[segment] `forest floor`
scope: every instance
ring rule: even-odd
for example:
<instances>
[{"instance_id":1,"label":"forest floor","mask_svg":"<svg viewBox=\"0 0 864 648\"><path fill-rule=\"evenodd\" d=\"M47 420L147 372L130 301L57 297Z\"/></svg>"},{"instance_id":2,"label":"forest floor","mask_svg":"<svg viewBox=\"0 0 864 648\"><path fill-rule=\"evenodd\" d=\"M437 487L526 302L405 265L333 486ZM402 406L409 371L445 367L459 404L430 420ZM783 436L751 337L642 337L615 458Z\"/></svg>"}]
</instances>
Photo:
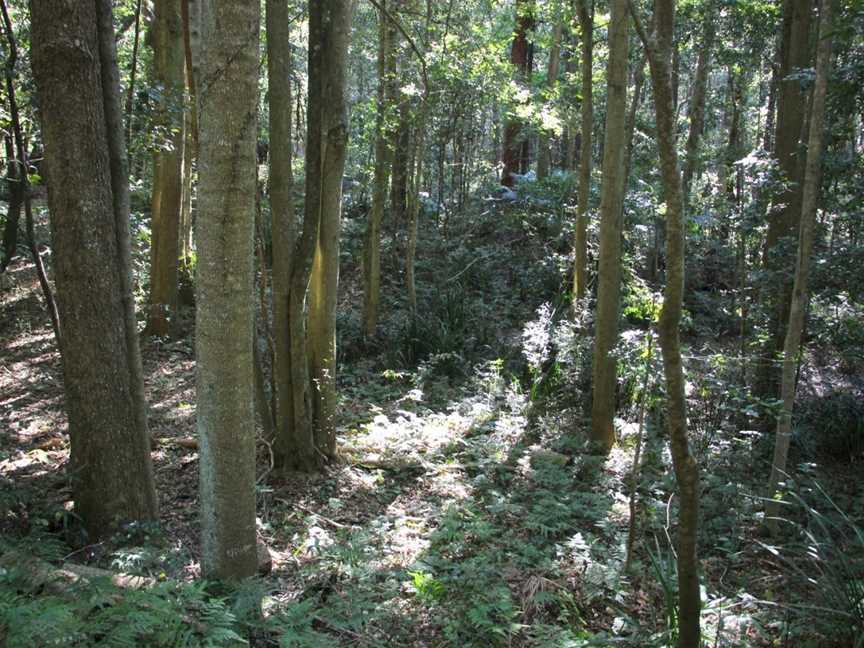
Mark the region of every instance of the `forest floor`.
<instances>
[{"instance_id":1,"label":"forest floor","mask_svg":"<svg viewBox=\"0 0 864 648\"><path fill-rule=\"evenodd\" d=\"M521 307L522 327L502 323L489 334L498 346L468 358L455 351L435 354L412 370L385 368L380 359L356 358L341 370L340 462L320 475L274 476L265 444L259 444L258 531L269 548L273 570L258 583L266 618L279 621L254 635L259 645L344 646L664 646L674 633L674 562L669 540L674 534L675 509L668 453L659 432L648 425L639 491L637 540L632 566L625 570L631 463L639 431L634 419L621 421L621 438L608 458L584 453L584 420L573 395L538 398L550 374L548 354L536 362L533 386L527 386L509 358L530 353L531 338L551 334L550 313L529 302ZM148 339L142 343L155 471L161 514L159 529L128 529L126 535L95 546L76 536L66 469L68 453L60 363L30 263L20 260L9 269L0 298L0 530L6 537L46 534L67 542L65 560L172 581L190 581L199 576L198 555L194 356L191 335L174 340ZM735 433L704 438L703 540L704 629L714 646L836 645L814 628L803 628L786 604L819 594L819 586L790 595L784 575L791 559L758 535L761 482L753 435ZM845 502L860 496L860 477L851 466L834 475L831 494ZM522 241L499 232L495 239L518 247ZM494 278L511 272L503 267L485 270Z\"/></svg>"}]
</instances>

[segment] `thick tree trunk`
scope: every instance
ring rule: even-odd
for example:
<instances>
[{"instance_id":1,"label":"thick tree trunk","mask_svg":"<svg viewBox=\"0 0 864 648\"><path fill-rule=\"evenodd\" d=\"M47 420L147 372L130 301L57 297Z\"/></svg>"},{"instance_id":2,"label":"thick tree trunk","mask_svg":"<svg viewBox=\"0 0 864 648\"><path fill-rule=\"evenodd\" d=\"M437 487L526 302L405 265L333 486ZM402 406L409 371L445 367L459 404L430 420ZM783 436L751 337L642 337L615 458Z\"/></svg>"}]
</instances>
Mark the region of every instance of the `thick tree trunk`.
<instances>
[{"instance_id":1,"label":"thick tree trunk","mask_svg":"<svg viewBox=\"0 0 864 648\"><path fill-rule=\"evenodd\" d=\"M159 99L154 122L165 133L166 141L158 146L154 153L151 238L150 295L146 332L151 335L169 335L176 318L178 303L178 271L180 252L180 226L182 203L182 168L184 143L183 126L184 82L184 63L183 28L179 3L174 0L156 0L154 7L153 38L154 50L154 79L160 90Z\"/></svg>"},{"instance_id":2,"label":"thick tree trunk","mask_svg":"<svg viewBox=\"0 0 864 648\"><path fill-rule=\"evenodd\" d=\"M797 369L803 330L805 325L809 292L808 283L816 220L816 205L820 188L822 147L828 78L830 69L832 45L832 0L823 0L821 7L815 81L809 121L809 131L802 199L801 225L794 284L786 337L784 343L781 388L783 407L777 424L775 446L767 500L766 517L770 528L776 533L778 525L777 517L779 505L776 496L780 482L786 478L787 461L790 444Z\"/></svg>"},{"instance_id":3,"label":"thick tree trunk","mask_svg":"<svg viewBox=\"0 0 864 648\"><path fill-rule=\"evenodd\" d=\"M511 49L510 62L514 66L517 83L521 85L527 83L529 72L529 52L528 33L534 26L533 8L531 0L516 0L516 28ZM504 138L501 157L503 165L501 184L512 188L515 184L514 174L519 174L522 166L524 139L522 135L522 123L515 117L509 117L506 121L504 131Z\"/></svg>"},{"instance_id":4,"label":"thick tree trunk","mask_svg":"<svg viewBox=\"0 0 864 648\"><path fill-rule=\"evenodd\" d=\"M310 281L308 345L310 375L313 385L312 396L315 449L322 460L331 461L336 457L336 412L337 408L335 319L339 270L339 237L341 224L342 180L347 149L348 125L345 99L347 52L350 35L350 22L352 3L348 0L311 0L310 5L310 35L317 34L322 47L310 58L310 124L313 110L320 113L319 129L308 133L309 149L320 147L320 162L314 173L307 157L307 202L307 208L318 211L320 225ZM311 89L313 75L320 76L318 91L314 98Z\"/></svg>"},{"instance_id":5,"label":"thick tree trunk","mask_svg":"<svg viewBox=\"0 0 864 648\"><path fill-rule=\"evenodd\" d=\"M91 538L105 537L122 522L155 520L158 514L149 451L141 367L134 322L129 255L128 186L110 0L88 0L72 4L57 1L32 3L33 67L42 109L42 124L50 182L49 201L60 315L63 322L61 349L71 445L70 473L77 510Z\"/></svg>"},{"instance_id":6,"label":"thick tree trunk","mask_svg":"<svg viewBox=\"0 0 864 648\"><path fill-rule=\"evenodd\" d=\"M198 397L197 426L200 445L200 487L202 538L202 571L207 578L240 579L256 574L255 481L255 441L253 375L253 239L256 186L256 122L258 77L259 7L258 0L235 0L231 2L208 1L201 4L201 75L198 87L200 104L199 193L196 343Z\"/></svg>"},{"instance_id":7,"label":"thick tree trunk","mask_svg":"<svg viewBox=\"0 0 864 648\"><path fill-rule=\"evenodd\" d=\"M577 0L579 21L582 32L581 82L582 92L579 167L579 176L577 218L575 236L575 261L573 295L578 300L585 298L587 287L587 240L588 218L592 165L593 97L593 22L594 16L593 1L589 8L589 0Z\"/></svg>"},{"instance_id":8,"label":"thick tree trunk","mask_svg":"<svg viewBox=\"0 0 864 648\"><path fill-rule=\"evenodd\" d=\"M563 30L563 26L560 22L555 25L553 32L553 40L549 55L548 69L547 74L547 82L550 94L554 96L554 92L558 78L560 61L561 41ZM540 180L544 179L548 176L551 165L551 159L550 136L548 132L544 130L540 135L538 149L537 179Z\"/></svg>"},{"instance_id":9,"label":"thick tree trunk","mask_svg":"<svg viewBox=\"0 0 864 648\"><path fill-rule=\"evenodd\" d=\"M759 397L773 399L779 396L780 368L775 359L783 349L792 290L788 277L795 265L795 254L801 211L801 183L804 167L800 144L806 109L806 103L799 78L794 77L795 70L809 67L811 59L809 38L813 0L785 0L779 76L779 91L775 143L775 156L787 188L774 199L777 209L769 210L764 260L769 283L763 290L769 310L769 338L763 350L754 388Z\"/></svg>"},{"instance_id":10,"label":"thick tree trunk","mask_svg":"<svg viewBox=\"0 0 864 648\"><path fill-rule=\"evenodd\" d=\"M609 33L609 54L606 119L603 158L598 283L592 375L593 394L591 438L607 453L615 442L614 422L617 362L613 352L618 339L621 249L621 215L624 187L625 122L626 118L628 74L628 18L627 0L612 0Z\"/></svg>"},{"instance_id":11,"label":"thick tree trunk","mask_svg":"<svg viewBox=\"0 0 864 648\"><path fill-rule=\"evenodd\" d=\"M395 98L397 80L395 51L397 31L383 9L379 14L378 85L375 149L375 161L371 209L367 223L363 263L364 291L364 331L367 336L374 336L378 322L380 299L380 250L381 226L385 205L393 155L393 138L394 134L392 109ZM387 7L386 0L382 0L383 8Z\"/></svg>"},{"instance_id":12,"label":"thick tree trunk","mask_svg":"<svg viewBox=\"0 0 864 648\"><path fill-rule=\"evenodd\" d=\"M656 34L650 41L639 24L640 35L648 53L651 72L663 190L666 207L666 237L667 279L662 310L658 326L666 386L666 415L679 501L679 520L677 542L679 648L698 648L701 644L700 621L701 600L699 582L697 548L699 513L699 470L688 443L685 383L679 333L684 287L685 224L682 180L678 164L676 143L675 110L671 69L675 0L656 0L654 17Z\"/></svg>"}]
</instances>

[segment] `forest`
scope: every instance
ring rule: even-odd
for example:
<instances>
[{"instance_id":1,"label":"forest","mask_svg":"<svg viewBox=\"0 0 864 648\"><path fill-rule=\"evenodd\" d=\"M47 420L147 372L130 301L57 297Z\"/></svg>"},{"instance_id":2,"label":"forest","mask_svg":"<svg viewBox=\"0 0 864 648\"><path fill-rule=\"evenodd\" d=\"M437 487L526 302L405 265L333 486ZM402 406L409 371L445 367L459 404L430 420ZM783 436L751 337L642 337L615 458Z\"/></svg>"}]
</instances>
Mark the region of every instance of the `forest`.
<instances>
[{"instance_id":1,"label":"forest","mask_svg":"<svg viewBox=\"0 0 864 648\"><path fill-rule=\"evenodd\" d=\"M0 647L181 647L864 648L864 1L855 0L0 0L0 231Z\"/></svg>"}]
</instances>

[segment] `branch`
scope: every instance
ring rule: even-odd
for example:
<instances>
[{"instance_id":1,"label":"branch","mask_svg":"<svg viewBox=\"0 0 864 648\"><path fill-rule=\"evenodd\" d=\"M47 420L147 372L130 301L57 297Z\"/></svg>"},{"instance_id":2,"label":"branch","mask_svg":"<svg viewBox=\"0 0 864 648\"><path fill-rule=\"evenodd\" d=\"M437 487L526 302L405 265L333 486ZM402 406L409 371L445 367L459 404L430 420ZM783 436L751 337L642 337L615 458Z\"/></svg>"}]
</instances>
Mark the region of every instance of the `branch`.
<instances>
[{"instance_id":1,"label":"branch","mask_svg":"<svg viewBox=\"0 0 864 648\"><path fill-rule=\"evenodd\" d=\"M633 20L636 31L646 50L650 57L652 50L650 40L644 27L639 15L639 11L632 0L628 0L628 8Z\"/></svg>"},{"instance_id":2,"label":"branch","mask_svg":"<svg viewBox=\"0 0 864 648\"><path fill-rule=\"evenodd\" d=\"M424 97L428 97L429 93L429 84L426 61L424 55L420 52L413 39L407 32L399 21L395 19L393 15L381 4L376 0L369 0L370 3L377 9L393 24L406 40L417 57L421 67L421 73L423 78L424 90Z\"/></svg>"}]
</instances>

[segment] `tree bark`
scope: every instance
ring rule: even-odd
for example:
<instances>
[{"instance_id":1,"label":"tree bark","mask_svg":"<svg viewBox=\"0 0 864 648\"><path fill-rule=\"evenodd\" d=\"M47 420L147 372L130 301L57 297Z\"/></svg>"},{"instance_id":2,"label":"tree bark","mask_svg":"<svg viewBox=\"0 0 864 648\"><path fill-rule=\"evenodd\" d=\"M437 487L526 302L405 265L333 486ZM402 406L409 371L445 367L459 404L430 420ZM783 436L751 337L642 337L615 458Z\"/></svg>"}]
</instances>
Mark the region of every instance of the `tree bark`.
<instances>
[{"instance_id":1,"label":"tree bark","mask_svg":"<svg viewBox=\"0 0 864 648\"><path fill-rule=\"evenodd\" d=\"M320 461L333 461L336 457L336 412L337 408L335 319L339 271L339 237L341 224L342 180L347 150L348 124L345 98L347 57L352 3L348 0L311 0L310 5L310 34L318 35L320 46L310 57L310 118L313 110L320 113L317 130L308 132L308 149L319 148L318 166L311 165L307 156L307 210L317 211L320 225L310 281L308 320L309 367L312 383L313 423L315 448ZM319 76L314 97L311 88L313 75Z\"/></svg>"},{"instance_id":2,"label":"tree bark","mask_svg":"<svg viewBox=\"0 0 864 648\"><path fill-rule=\"evenodd\" d=\"M585 298L587 288L587 244L588 214L592 166L593 96L593 21L594 17L593 2L589 5L589 0L576 0L580 26L582 31L581 83L582 91L579 167L579 177L577 215L575 238L574 298L578 300Z\"/></svg>"},{"instance_id":3,"label":"tree bark","mask_svg":"<svg viewBox=\"0 0 864 648\"><path fill-rule=\"evenodd\" d=\"M821 179L821 164L828 78L830 72L832 43L832 0L822 0L821 7L815 81L809 121L809 132L803 188L801 222L796 268L786 336L784 342L781 387L782 410L777 423L775 444L766 511L766 519L772 531L778 531L778 515L779 502L776 498L780 483L786 478L787 461L790 444L797 369L809 297L809 273L815 233L816 211Z\"/></svg>"},{"instance_id":4,"label":"tree bark","mask_svg":"<svg viewBox=\"0 0 864 648\"><path fill-rule=\"evenodd\" d=\"M651 72L663 190L666 207L666 238L667 278L658 329L665 376L667 423L679 502L679 520L677 542L679 648L698 648L701 644L700 619L701 600L699 584L697 545L699 514L699 467L690 451L687 433L685 382L679 334L684 287L685 224L682 179L678 164L676 141L675 110L671 66L672 58L675 0L657 0L654 13L655 35L649 39L642 28L632 4L630 6L648 55Z\"/></svg>"},{"instance_id":5,"label":"tree bark","mask_svg":"<svg viewBox=\"0 0 864 648\"><path fill-rule=\"evenodd\" d=\"M614 350L618 337L621 249L621 216L624 188L624 166L628 72L628 25L627 0L612 0L609 30L609 53L606 120L603 157L598 283L592 375L593 394L591 438L607 453L615 442L614 420L616 387L616 361Z\"/></svg>"},{"instance_id":6,"label":"tree bark","mask_svg":"<svg viewBox=\"0 0 864 648\"><path fill-rule=\"evenodd\" d=\"M199 194L196 344L198 405L197 426L200 444L200 484L203 574L209 578L238 579L253 576L257 569L255 514L255 440L253 378L253 238L256 186L256 125L260 7L258 0L235 0L229 3L210 0L201 3L201 77L198 86L200 106Z\"/></svg>"},{"instance_id":7,"label":"tree bark","mask_svg":"<svg viewBox=\"0 0 864 648\"><path fill-rule=\"evenodd\" d=\"M153 158L154 167L152 200L150 290L148 319L146 330L148 334L160 336L169 335L176 319L178 303L178 271L180 252L180 225L182 205L182 168L184 143L183 124L184 89L184 67L183 24L181 18L180 3L175 0L157 0L154 4L153 41L153 56L154 80L160 92L154 120L157 127L164 135L165 141L157 146Z\"/></svg>"},{"instance_id":8,"label":"tree bark","mask_svg":"<svg viewBox=\"0 0 864 648\"><path fill-rule=\"evenodd\" d=\"M92 539L104 537L124 522L156 520L157 508L149 451L142 377L132 302L128 222L129 218L128 185L110 0L88 0L72 4L58 1L31 3L34 75L40 100L46 162L51 179L48 192L60 316L63 323L61 350L71 446L70 469L77 512Z\"/></svg>"}]
</instances>

